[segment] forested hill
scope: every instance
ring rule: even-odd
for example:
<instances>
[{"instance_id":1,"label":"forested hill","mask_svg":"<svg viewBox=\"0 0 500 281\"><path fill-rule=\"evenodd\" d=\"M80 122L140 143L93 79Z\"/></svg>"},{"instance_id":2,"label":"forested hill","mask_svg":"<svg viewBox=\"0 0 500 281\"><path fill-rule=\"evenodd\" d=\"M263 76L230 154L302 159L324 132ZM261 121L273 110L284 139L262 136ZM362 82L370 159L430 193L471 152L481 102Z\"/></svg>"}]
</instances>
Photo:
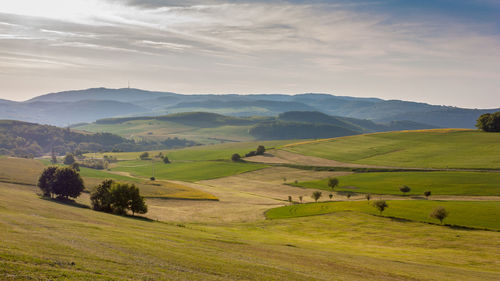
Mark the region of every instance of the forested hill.
<instances>
[{"instance_id":1,"label":"forested hill","mask_svg":"<svg viewBox=\"0 0 500 281\"><path fill-rule=\"evenodd\" d=\"M120 136L109 133L88 133L76 131L68 128L61 128L53 126L30 123L20 121L6 120L0 120L0 155L10 155L22 157L34 157L53 152L60 155L70 152L80 151L85 152L110 151L138 151L150 149L159 149L168 148L173 145L172 141L168 142L136 141L124 138ZM180 147L196 144L194 142L180 139L176 139L175 144Z\"/></svg>"},{"instance_id":2,"label":"forested hill","mask_svg":"<svg viewBox=\"0 0 500 281\"><path fill-rule=\"evenodd\" d=\"M396 100L386 100L375 98L362 98L310 93L293 95L279 94L241 95L236 94L224 95L205 94L201 95L190 95L125 88L119 89L93 88L91 89L68 91L43 95L23 102L0 100L0 119L6 119L17 120L62 126L85 122L93 122L99 119L114 117L156 116L185 112L209 112L232 116L246 117L251 116L275 116L281 113L292 111L316 111L330 115L359 119L364 119L379 123L388 123L394 121L410 121L418 123L430 124L438 127L455 128L474 128L475 122L481 114L500 111L500 109L470 109Z\"/></svg>"}]
</instances>

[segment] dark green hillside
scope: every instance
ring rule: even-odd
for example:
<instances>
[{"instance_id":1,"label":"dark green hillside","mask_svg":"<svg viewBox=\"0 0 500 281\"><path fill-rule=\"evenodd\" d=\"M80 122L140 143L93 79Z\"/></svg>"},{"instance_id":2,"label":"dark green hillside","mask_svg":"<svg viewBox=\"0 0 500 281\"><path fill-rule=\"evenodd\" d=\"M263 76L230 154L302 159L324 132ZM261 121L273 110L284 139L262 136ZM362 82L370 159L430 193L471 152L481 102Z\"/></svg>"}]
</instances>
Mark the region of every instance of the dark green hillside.
<instances>
[{"instance_id":1,"label":"dark green hillside","mask_svg":"<svg viewBox=\"0 0 500 281\"><path fill-rule=\"evenodd\" d=\"M134 140L126 139L120 136L109 133L84 133L75 131L68 128L61 128L49 125L45 125L9 120L0 120L0 155L12 155L24 157L40 156L52 152L52 150L57 154L63 154L78 150L91 152L116 150L121 151L138 151L146 149L159 149L168 148L167 143L145 142L135 142ZM189 144L195 144L188 141Z\"/></svg>"},{"instance_id":2,"label":"dark green hillside","mask_svg":"<svg viewBox=\"0 0 500 281\"><path fill-rule=\"evenodd\" d=\"M260 123L251 128L249 132L251 135L258 139L276 140L281 139L299 139L322 138L327 138L345 136L360 134L360 130L345 128L337 125L293 122L283 122L278 121L272 122Z\"/></svg>"}]
</instances>

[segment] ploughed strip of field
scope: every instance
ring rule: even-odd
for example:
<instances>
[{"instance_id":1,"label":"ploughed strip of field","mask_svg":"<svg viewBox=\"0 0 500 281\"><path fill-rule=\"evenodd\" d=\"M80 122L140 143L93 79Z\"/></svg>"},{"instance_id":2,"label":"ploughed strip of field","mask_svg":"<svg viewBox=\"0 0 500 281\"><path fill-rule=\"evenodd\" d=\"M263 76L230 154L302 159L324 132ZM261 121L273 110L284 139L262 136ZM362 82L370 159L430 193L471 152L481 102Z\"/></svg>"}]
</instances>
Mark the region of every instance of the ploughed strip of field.
<instances>
[{"instance_id":1,"label":"ploughed strip of field","mask_svg":"<svg viewBox=\"0 0 500 281\"><path fill-rule=\"evenodd\" d=\"M201 222L212 221L216 222L249 221L264 219L264 212L271 208L282 206L287 203L288 196L292 196L293 201L298 201L301 195L303 202L312 202L310 195L315 189L304 189L283 184L289 182L319 179L331 176L339 176L349 174L349 172L319 172L280 167L270 167L265 169L217 179L200 181L196 183L177 182L213 195L220 201L150 199L146 200L149 207L148 217L159 220Z\"/></svg>"}]
</instances>

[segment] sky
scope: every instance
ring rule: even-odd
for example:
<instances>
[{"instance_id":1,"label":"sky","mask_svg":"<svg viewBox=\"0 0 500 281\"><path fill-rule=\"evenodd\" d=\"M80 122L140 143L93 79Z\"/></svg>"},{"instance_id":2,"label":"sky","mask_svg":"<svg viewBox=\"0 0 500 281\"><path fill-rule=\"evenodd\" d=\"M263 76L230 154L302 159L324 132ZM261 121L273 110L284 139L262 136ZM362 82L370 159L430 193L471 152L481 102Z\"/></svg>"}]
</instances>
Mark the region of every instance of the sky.
<instances>
[{"instance_id":1,"label":"sky","mask_svg":"<svg viewBox=\"0 0 500 281\"><path fill-rule=\"evenodd\" d=\"M0 98L19 101L50 92L98 87L119 88L128 87L188 94L327 93L336 95L406 100L473 108L500 108L500 0L435 0L283 1L112 0L0 0Z\"/></svg>"}]
</instances>

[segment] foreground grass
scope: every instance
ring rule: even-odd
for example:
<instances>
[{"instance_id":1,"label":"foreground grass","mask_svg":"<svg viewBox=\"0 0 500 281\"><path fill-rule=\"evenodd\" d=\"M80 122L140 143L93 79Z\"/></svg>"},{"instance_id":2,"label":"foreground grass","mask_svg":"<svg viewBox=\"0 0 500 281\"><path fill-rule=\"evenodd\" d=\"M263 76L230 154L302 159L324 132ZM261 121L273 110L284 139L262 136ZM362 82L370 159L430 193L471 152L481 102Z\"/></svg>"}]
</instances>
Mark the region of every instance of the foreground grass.
<instances>
[{"instance_id":1,"label":"foreground grass","mask_svg":"<svg viewBox=\"0 0 500 281\"><path fill-rule=\"evenodd\" d=\"M167 279L186 280L406 280L410 279L429 280L498 280L500 276L499 233L486 231L470 231L410 222L400 222L356 212L339 212L323 216L308 217L285 220L270 220L251 223L231 224L195 224L177 225L116 216L39 199L30 187L0 183L0 280L163 280Z\"/></svg>"},{"instance_id":2,"label":"foreground grass","mask_svg":"<svg viewBox=\"0 0 500 281\"><path fill-rule=\"evenodd\" d=\"M445 219L445 223L451 225L483 229L500 230L500 202L448 201L416 200L397 200L395 201L386 201L389 206L383 213L383 216L398 218L421 222L439 223L439 221L430 217L429 214L438 206L442 206L450 212L449 217ZM273 219L288 218L326 214L335 212L352 211L360 212L368 214L378 215L380 213L367 201L347 201L343 202L328 202L301 204L276 208L266 212L266 218Z\"/></svg>"},{"instance_id":3,"label":"foreground grass","mask_svg":"<svg viewBox=\"0 0 500 281\"><path fill-rule=\"evenodd\" d=\"M339 177L340 185L334 189L337 191L347 191L363 193L401 195L399 187L403 185L409 186L412 190L407 195L422 195L426 191L431 191L433 195L461 195L500 196L500 173L476 172L386 172L384 173L359 173ZM330 190L327 184L328 178L316 181L302 182L292 185L300 187Z\"/></svg>"},{"instance_id":4,"label":"foreground grass","mask_svg":"<svg viewBox=\"0 0 500 281\"><path fill-rule=\"evenodd\" d=\"M469 168L500 169L500 133L489 133L470 130L461 130L441 129L435 130L409 131L382 133L345 137L326 140L304 142L285 146L284 149L292 152L345 162L374 165L405 167L436 168Z\"/></svg>"}]
</instances>

